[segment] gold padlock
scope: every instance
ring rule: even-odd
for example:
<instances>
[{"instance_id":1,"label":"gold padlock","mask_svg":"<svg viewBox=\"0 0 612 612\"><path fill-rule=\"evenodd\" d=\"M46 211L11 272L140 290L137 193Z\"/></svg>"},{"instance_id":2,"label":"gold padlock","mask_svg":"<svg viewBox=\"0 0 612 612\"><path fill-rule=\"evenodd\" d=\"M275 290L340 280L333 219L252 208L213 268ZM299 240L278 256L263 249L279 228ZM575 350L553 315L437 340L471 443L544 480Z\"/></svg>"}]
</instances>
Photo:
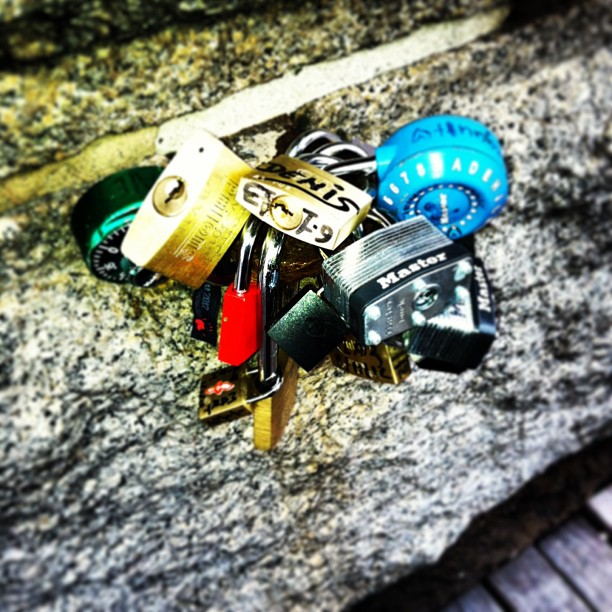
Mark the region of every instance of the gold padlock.
<instances>
[{"instance_id":1,"label":"gold padlock","mask_svg":"<svg viewBox=\"0 0 612 612\"><path fill-rule=\"evenodd\" d=\"M330 358L333 365L347 372L366 379L382 383L399 384L411 374L410 362L407 354L402 348L381 344L374 346L367 346L361 343L351 334L330 353Z\"/></svg>"},{"instance_id":2,"label":"gold padlock","mask_svg":"<svg viewBox=\"0 0 612 612\"><path fill-rule=\"evenodd\" d=\"M363 220L371 207L372 196L340 178L298 159L281 154L271 161L261 165L240 180L237 199L247 210L276 229L309 244L332 250L345 240Z\"/></svg>"},{"instance_id":3,"label":"gold padlock","mask_svg":"<svg viewBox=\"0 0 612 612\"><path fill-rule=\"evenodd\" d=\"M270 450L276 446L283 434L295 403L299 365L290 358L279 358L282 374L282 382L279 387L274 393L252 404L253 418L254 447L259 450Z\"/></svg>"},{"instance_id":4,"label":"gold padlock","mask_svg":"<svg viewBox=\"0 0 612 612\"><path fill-rule=\"evenodd\" d=\"M134 263L195 288L200 287L228 250L241 230L250 213L235 201L239 180L252 169L216 138L207 132L200 132L177 152L146 197L122 243L122 253Z\"/></svg>"}]
</instances>

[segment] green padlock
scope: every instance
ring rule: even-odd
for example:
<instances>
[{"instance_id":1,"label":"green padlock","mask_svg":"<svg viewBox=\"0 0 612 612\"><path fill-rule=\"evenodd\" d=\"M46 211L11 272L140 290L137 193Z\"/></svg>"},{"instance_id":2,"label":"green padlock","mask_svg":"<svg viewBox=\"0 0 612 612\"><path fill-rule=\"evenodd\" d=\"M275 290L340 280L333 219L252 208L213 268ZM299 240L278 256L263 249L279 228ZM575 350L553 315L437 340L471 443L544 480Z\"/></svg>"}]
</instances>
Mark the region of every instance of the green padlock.
<instances>
[{"instance_id":1,"label":"green padlock","mask_svg":"<svg viewBox=\"0 0 612 612\"><path fill-rule=\"evenodd\" d=\"M94 185L79 199L72 212L71 224L72 230L89 270L97 277L103 280L116 283L131 283L138 286L149 287L157 283L162 277L155 273L137 266L121 254L121 244L130 224L134 218L144 199L164 169L152 166L134 168L114 173Z\"/></svg>"}]
</instances>

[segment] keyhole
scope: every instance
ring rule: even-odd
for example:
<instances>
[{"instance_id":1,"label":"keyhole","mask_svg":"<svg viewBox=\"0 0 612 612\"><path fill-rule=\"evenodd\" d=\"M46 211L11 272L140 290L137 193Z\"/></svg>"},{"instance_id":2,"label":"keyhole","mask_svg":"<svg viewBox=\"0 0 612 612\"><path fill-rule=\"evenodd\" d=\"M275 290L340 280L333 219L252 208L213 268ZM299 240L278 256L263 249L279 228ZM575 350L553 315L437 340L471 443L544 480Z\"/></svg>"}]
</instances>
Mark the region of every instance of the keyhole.
<instances>
[{"instance_id":1,"label":"keyhole","mask_svg":"<svg viewBox=\"0 0 612 612\"><path fill-rule=\"evenodd\" d=\"M178 176L170 176L164 178L158 182L154 188L152 197L154 206L158 213L167 217L175 215L181 212L187 200L187 186L185 180Z\"/></svg>"},{"instance_id":2,"label":"keyhole","mask_svg":"<svg viewBox=\"0 0 612 612\"><path fill-rule=\"evenodd\" d=\"M289 200L287 201L279 197L277 197L271 202L270 213L275 225L280 229L288 231L297 228L302 221L303 215L301 204L296 205L295 200Z\"/></svg>"},{"instance_id":3,"label":"keyhole","mask_svg":"<svg viewBox=\"0 0 612 612\"><path fill-rule=\"evenodd\" d=\"M184 190L184 183L178 178L174 185L171 184L167 197L164 202L166 204L170 203L173 200L181 196Z\"/></svg>"},{"instance_id":4,"label":"keyhole","mask_svg":"<svg viewBox=\"0 0 612 612\"><path fill-rule=\"evenodd\" d=\"M418 292L413 301L413 305L414 309L421 311L429 309L437 300L439 295L439 287L435 285L428 285Z\"/></svg>"},{"instance_id":5,"label":"keyhole","mask_svg":"<svg viewBox=\"0 0 612 612\"><path fill-rule=\"evenodd\" d=\"M282 202L275 202L273 205L274 208L280 208L283 214L293 216L294 213L289 210L285 203L281 201Z\"/></svg>"}]
</instances>

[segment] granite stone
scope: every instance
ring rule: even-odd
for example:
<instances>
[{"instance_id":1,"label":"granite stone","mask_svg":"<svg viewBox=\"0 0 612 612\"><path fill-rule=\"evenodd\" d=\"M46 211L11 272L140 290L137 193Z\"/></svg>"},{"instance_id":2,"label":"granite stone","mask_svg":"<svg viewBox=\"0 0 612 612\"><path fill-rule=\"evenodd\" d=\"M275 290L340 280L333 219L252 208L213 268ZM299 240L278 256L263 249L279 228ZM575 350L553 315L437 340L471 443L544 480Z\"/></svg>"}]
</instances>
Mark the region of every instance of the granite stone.
<instances>
[{"instance_id":1,"label":"granite stone","mask_svg":"<svg viewBox=\"0 0 612 612\"><path fill-rule=\"evenodd\" d=\"M467 15L493 4L496 0L453 0L446 2L426 2L422 0L394 0L390 2L367 3L362 0L307 1L297 5L286 0L163 0L122 2L118 0L86 0L77 4L63 0L51 2L44 0L1 0L0 5L0 35L4 41L0 49L0 62L14 63L38 60L88 48L98 42L117 41L138 37L181 24L197 25L197 29L216 27L220 21L230 21L236 14L245 14L257 30L263 25L259 20L261 14L283 18L309 13L313 16L315 25L323 31L338 25L347 37L341 44L350 44L350 30L374 27L369 33L370 44L380 42L380 37L392 32L399 33L407 27L412 28L417 24Z\"/></svg>"},{"instance_id":2,"label":"granite stone","mask_svg":"<svg viewBox=\"0 0 612 612\"><path fill-rule=\"evenodd\" d=\"M273 453L252 450L252 422L247 418L207 427L197 421L198 380L219 366L213 350L190 339L190 291L174 282L148 291L98 282L87 273L69 231L69 212L80 194L68 190L38 199L1 215L0 322L0 607L11 610L52 609L99 609L338 610L438 559L478 515L502 501L546 467L595 440L612 435L612 301L611 296L612 66L610 10L603 0L575 6L380 77L309 104L283 123L289 131L321 125L377 143L404 122L430 113L457 112L485 121L502 140L511 180L511 198L502 215L477 236L477 251L489 269L498 308L499 335L482 367L459 376L418 370L402 386L382 386L346 375L327 364L301 377L296 406L283 441ZM228 141L243 155L257 156L256 144L278 137L278 126L264 126Z\"/></svg>"},{"instance_id":3,"label":"granite stone","mask_svg":"<svg viewBox=\"0 0 612 612\"><path fill-rule=\"evenodd\" d=\"M419 0L398 0L377 4L351 0L310 1L297 3L273 2L245 12L237 12L204 24L190 16L188 24L174 20L165 28L147 37L141 36L126 42L102 41L88 49L58 57L52 61L6 67L0 71L0 178L73 155L99 137L157 125L170 118L210 107L232 93L298 71L306 65L349 55L355 51L388 42L410 33L424 23L463 17L503 2L492 0L458 0L430 3ZM135 2L120 10L91 11L91 18L96 20L129 14L135 20L132 25L141 28L139 14L155 15L157 10L171 10L173 3L147 3ZM79 19L87 19L89 8L99 2L83 3ZM30 11L21 11L28 29L31 23ZM61 10L74 10L73 5L57 3ZM69 33L61 36L61 42L70 40ZM33 44L41 41L34 35Z\"/></svg>"}]
</instances>

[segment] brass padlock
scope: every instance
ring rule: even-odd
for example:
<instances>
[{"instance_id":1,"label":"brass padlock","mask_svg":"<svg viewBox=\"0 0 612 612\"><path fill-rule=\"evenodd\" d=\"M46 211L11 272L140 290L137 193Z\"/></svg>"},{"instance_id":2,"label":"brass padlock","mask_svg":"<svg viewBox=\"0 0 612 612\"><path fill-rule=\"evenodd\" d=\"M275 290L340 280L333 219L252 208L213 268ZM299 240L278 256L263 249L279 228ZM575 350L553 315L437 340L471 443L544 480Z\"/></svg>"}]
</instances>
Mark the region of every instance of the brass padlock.
<instances>
[{"instance_id":1,"label":"brass padlock","mask_svg":"<svg viewBox=\"0 0 612 612\"><path fill-rule=\"evenodd\" d=\"M330 353L330 358L333 365L347 372L362 378L383 383L398 384L405 380L411 373L410 362L406 351L401 348L384 344L373 346L368 346L361 343L351 334Z\"/></svg>"},{"instance_id":2,"label":"brass padlock","mask_svg":"<svg viewBox=\"0 0 612 612\"><path fill-rule=\"evenodd\" d=\"M209 420L231 412L247 414L250 412L249 400L253 392L253 387L250 383L252 373L248 371L247 367L227 367L206 374L202 377L200 385L200 399L198 416L200 420Z\"/></svg>"},{"instance_id":3,"label":"brass padlock","mask_svg":"<svg viewBox=\"0 0 612 612\"><path fill-rule=\"evenodd\" d=\"M372 197L344 180L303 161L282 154L269 162L262 164L241 179L236 199L249 211L276 229L307 243L332 250L345 240L362 221L371 207Z\"/></svg>"},{"instance_id":4,"label":"brass padlock","mask_svg":"<svg viewBox=\"0 0 612 612\"><path fill-rule=\"evenodd\" d=\"M240 178L250 172L250 167L225 146L222 142L207 132L201 132L180 149L161 175L145 199L122 243L122 253L134 263L195 288L199 287L205 281L239 234L250 213L234 200Z\"/></svg>"},{"instance_id":5,"label":"brass padlock","mask_svg":"<svg viewBox=\"0 0 612 612\"><path fill-rule=\"evenodd\" d=\"M267 330L281 302L280 269L280 254L285 235L269 228L262 249L259 273L259 282L262 300L262 322L263 334L258 365L259 374L258 385L262 394L261 400L251 403L254 419L254 447L260 450L270 450L278 443L288 422L295 400L297 382L298 366L293 360L279 353L279 348L275 341L267 334Z\"/></svg>"}]
</instances>

